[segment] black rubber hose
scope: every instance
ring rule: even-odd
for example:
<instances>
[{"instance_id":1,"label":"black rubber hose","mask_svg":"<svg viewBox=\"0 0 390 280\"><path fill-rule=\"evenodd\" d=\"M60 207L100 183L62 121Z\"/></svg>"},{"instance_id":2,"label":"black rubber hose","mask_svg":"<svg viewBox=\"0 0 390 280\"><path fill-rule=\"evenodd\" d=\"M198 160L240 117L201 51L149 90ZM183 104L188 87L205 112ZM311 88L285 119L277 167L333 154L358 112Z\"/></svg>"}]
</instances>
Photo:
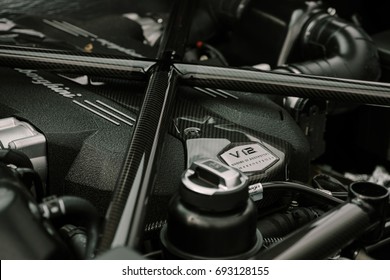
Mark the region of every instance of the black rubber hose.
<instances>
[{"instance_id":1,"label":"black rubber hose","mask_svg":"<svg viewBox=\"0 0 390 280\"><path fill-rule=\"evenodd\" d=\"M386 237L388 238L384 238L379 242L374 244L366 247L364 248L365 250L369 255L373 255L374 258L377 258L377 255L383 255L387 258L384 259L389 259L390 253L389 254L390 242L390 237Z\"/></svg>"},{"instance_id":2,"label":"black rubber hose","mask_svg":"<svg viewBox=\"0 0 390 280\"><path fill-rule=\"evenodd\" d=\"M18 167L25 168L33 168L31 161L27 155L21 151L8 149L1 149L0 152L0 161L6 164L12 164Z\"/></svg>"},{"instance_id":3,"label":"black rubber hose","mask_svg":"<svg viewBox=\"0 0 390 280\"><path fill-rule=\"evenodd\" d=\"M66 216L69 221L78 225L85 227L87 232L87 237L86 258L92 258L94 255L94 251L97 245L98 240L99 226L99 216L96 208L88 201L84 199L77 197L65 196L60 198L64 201L66 212Z\"/></svg>"},{"instance_id":4,"label":"black rubber hose","mask_svg":"<svg viewBox=\"0 0 390 280\"><path fill-rule=\"evenodd\" d=\"M389 191L385 188L375 184L364 182L356 182L350 185L349 192L349 201L340 205L319 218L304 226L289 235L276 245L261 253L256 257L259 259L324 259L330 257L342 248L344 248L355 240L360 238L364 242L377 242L378 238L383 230L384 217L389 200Z\"/></svg>"},{"instance_id":5,"label":"black rubber hose","mask_svg":"<svg viewBox=\"0 0 390 280\"><path fill-rule=\"evenodd\" d=\"M325 13L317 14L308 21L301 34L302 46L302 52L305 59L317 58L299 63L293 63L285 67L291 72L296 73L353 79L375 81L380 78L381 71L377 49L372 39L359 27L351 23L339 18Z\"/></svg>"},{"instance_id":6,"label":"black rubber hose","mask_svg":"<svg viewBox=\"0 0 390 280\"><path fill-rule=\"evenodd\" d=\"M371 218L372 210L368 208L362 207L358 204L354 203L347 203L335 208L320 218L310 223L287 236L280 242L259 254L257 259L298 259L302 260L315 259L325 259L331 256L357 238L363 235L371 225Z\"/></svg>"},{"instance_id":7,"label":"black rubber hose","mask_svg":"<svg viewBox=\"0 0 390 280\"><path fill-rule=\"evenodd\" d=\"M58 227L58 225L62 226L68 224L85 227L87 234L87 244L84 258L89 259L93 258L95 249L97 245L99 229L99 217L97 209L88 201L80 197L66 196L50 198L39 205L44 217L53 221Z\"/></svg>"},{"instance_id":8,"label":"black rubber hose","mask_svg":"<svg viewBox=\"0 0 390 280\"><path fill-rule=\"evenodd\" d=\"M332 206L336 206L344 202L339 199L317 190L311 187L298 183L292 182L276 181L274 182L262 183L264 193L266 194L270 191L295 191L310 196L310 198L318 202L327 204Z\"/></svg>"},{"instance_id":9,"label":"black rubber hose","mask_svg":"<svg viewBox=\"0 0 390 280\"><path fill-rule=\"evenodd\" d=\"M18 168L16 169L17 173L21 176L21 179L24 183L27 188L31 185L25 183L28 182L32 182L34 183L35 197L38 203L40 203L45 195L45 191L40 177L39 175L34 169L30 168Z\"/></svg>"},{"instance_id":10,"label":"black rubber hose","mask_svg":"<svg viewBox=\"0 0 390 280\"><path fill-rule=\"evenodd\" d=\"M41 179L38 174L34 170L31 161L27 155L20 151L8 149L3 149L5 150L0 150L0 162L7 164L11 164L16 166L18 172L21 177L21 179L26 187L31 186L27 182L33 181L35 190L35 196L38 202L40 202L44 196L44 190Z\"/></svg>"},{"instance_id":11,"label":"black rubber hose","mask_svg":"<svg viewBox=\"0 0 390 280\"><path fill-rule=\"evenodd\" d=\"M260 231L264 239L265 238L278 238L283 237L289 234L300 227L308 223L317 218L325 212L321 210L303 207L299 207L288 211L283 213L277 213L264 218L257 221L257 227Z\"/></svg>"},{"instance_id":12,"label":"black rubber hose","mask_svg":"<svg viewBox=\"0 0 390 280\"><path fill-rule=\"evenodd\" d=\"M24 259L28 260L35 259L68 259L72 257L71 253L67 249L61 240L58 240L50 225L42 223L40 219L40 214L33 198L25 189L22 183L11 169L2 163L0 163L0 241L1 239L0 259L16 259L20 260Z\"/></svg>"}]
</instances>

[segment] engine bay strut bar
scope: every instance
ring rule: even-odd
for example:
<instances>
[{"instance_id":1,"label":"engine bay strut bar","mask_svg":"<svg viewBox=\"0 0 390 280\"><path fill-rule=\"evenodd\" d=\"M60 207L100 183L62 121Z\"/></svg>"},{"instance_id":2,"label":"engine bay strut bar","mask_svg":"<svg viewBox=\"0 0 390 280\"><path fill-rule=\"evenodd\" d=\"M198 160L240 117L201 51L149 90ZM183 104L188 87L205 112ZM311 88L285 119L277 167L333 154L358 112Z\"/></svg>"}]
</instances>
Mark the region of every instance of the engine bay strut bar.
<instances>
[{"instance_id":1,"label":"engine bay strut bar","mask_svg":"<svg viewBox=\"0 0 390 280\"><path fill-rule=\"evenodd\" d=\"M371 105L390 106L390 85L384 83L315 76L243 69L228 67L221 67L186 64L177 62L178 52L171 51L173 67L179 78L178 83L191 86L243 91L256 93L271 94L282 96L291 96L349 102ZM155 60L149 59L135 59L123 56L112 56L42 49L37 49L25 47L16 47L5 45L0 45L0 66L19 67L48 70L63 73L69 73L100 76L140 81L146 85L149 77L160 60L169 65L169 60L159 58Z\"/></svg>"}]
</instances>

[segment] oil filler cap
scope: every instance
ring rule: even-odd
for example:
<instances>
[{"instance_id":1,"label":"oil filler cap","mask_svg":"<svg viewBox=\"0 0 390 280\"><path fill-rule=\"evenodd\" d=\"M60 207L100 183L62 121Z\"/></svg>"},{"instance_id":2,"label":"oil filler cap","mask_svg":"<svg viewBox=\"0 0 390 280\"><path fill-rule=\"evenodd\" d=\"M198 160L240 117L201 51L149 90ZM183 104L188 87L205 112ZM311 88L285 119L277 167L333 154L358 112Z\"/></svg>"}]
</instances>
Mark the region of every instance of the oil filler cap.
<instances>
[{"instance_id":1,"label":"oil filler cap","mask_svg":"<svg viewBox=\"0 0 390 280\"><path fill-rule=\"evenodd\" d=\"M182 176L182 184L180 188L180 195L183 202L195 207L201 211L221 212L230 211L245 206L249 197L248 190L248 177L238 170L212 159L206 159L193 162L189 169L184 172Z\"/></svg>"}]
</instances>

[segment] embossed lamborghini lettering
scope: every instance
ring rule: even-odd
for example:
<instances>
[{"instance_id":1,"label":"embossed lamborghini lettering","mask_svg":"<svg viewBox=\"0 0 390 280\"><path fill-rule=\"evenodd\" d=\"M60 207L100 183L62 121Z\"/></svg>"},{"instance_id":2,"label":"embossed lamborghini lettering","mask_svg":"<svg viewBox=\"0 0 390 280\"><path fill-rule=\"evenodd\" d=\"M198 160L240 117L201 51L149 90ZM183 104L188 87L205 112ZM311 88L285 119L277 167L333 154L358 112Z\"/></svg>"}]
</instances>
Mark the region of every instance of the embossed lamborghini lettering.
<instances>
[{"instance_id":1,"label":"embossed lamborghini lettering","mask_svg":"<svg viewBox=\"0 0 390 280\"><path fill-rule=\"evenodd\" d=\"M77 96L81 96L81 94L74 94L69 91L69 88L60 83L53 83L47 80L41 76L37 73L37 70L29 69L25 69L15 68L15 70L31 78L33 84L40 84L64 97L69 98L73 98Z\"/></svg>"}]
</instances>

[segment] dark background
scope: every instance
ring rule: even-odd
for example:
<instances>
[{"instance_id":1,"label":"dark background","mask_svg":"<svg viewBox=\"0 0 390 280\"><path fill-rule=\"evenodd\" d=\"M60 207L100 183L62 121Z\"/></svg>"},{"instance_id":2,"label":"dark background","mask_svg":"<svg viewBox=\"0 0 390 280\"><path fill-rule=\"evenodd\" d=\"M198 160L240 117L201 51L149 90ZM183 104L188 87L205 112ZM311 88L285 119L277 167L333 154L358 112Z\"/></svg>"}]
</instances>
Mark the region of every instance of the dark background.
<instances>
[{"instance_id":1,"label":"dark background","mask_svg":"<svg viewBox=\"0 0 390 280\"><path fill-rule=\"evenodd\" d=\"M151 6L153 11L162 11L166 10L168 0L141 0L143 1L135 0L48 0L0 0L0 13L25 13L37 15L43 14L48 15L59 15L83 19L111 13L119 13L132 12L136 11L141 13L151 11Z\"/></svg>"},{"instance_id":2,"label":"dark background","mask_svg":"<svg viewBox=\"0 0 390 280\"><path fill-rule=\"evenodd\" d=\"M132 12L144 13L149 12L168 12L171 0L0 0L0 13L25 13L37 15L60 15L83 20L99 16L99 15ZM389 5L388 1L378 0L323 0L326 5L335 7L340 16L349 19L355 14L358 14L363 25L368 33L375 33L390 28L390 21L388 18ZM303 0L286 0L286 2L291 1L305 1ZM265 0L251 0L254 2L260 2ZM208 2L214 0L204 0Z\"/></svg>"}]
</instances>

